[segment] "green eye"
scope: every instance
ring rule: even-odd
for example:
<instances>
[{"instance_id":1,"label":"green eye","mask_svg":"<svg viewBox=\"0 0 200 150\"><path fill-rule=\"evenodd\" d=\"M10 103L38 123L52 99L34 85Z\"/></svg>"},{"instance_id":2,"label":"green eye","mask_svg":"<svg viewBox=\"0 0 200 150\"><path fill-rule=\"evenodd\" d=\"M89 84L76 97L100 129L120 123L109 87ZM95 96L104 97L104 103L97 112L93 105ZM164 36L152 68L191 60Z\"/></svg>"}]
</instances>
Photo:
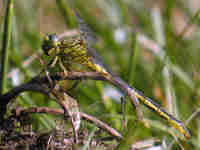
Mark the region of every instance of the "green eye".
<instances>
[{"instance_id":1,"label":"green eye","mask_svg":"<svg viewBox=\"0 0 200 150\"><path fill-rule=\"evenodd\" d=\"M42 48L42 49L46 55L49 55L49 51L52 50L52 49L57 47L59 42L58 43L58 38L56 34L51 34L46 36L45 36L43 41Z\"/></svg>"}]
</instances>

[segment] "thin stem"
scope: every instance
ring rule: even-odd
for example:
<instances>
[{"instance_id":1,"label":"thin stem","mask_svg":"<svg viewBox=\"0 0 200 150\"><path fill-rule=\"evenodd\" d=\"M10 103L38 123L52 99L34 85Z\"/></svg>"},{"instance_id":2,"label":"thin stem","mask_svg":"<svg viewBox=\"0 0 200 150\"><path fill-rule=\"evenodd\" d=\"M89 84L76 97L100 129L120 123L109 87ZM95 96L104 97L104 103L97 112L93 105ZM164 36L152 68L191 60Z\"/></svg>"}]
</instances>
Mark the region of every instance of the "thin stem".
<instances>
[{"instance_id":1,"label":"thin stem","mask_svg":"<svg viewBox=\"0 0 200 150\"><path fill-rule=\"evenodd\" d=\"M65 23L66 24L68 28L74 28L75 26L75 22L73 18L73 16L69 8L64 2L63 0L56 0L56 4L62 15L64 17Z\"/></svg>"},{"instance_id":2,"label":"thin stem","mask_svg":"<svg viewBox=\"0 0 200 150\"><path fill-rule=\"evenodd\" d=\"M6 75L8 67L8 57L9 53L8 53L9 51L8 50L10 45L11 29L13 13L13 0L9 0L7 3L7 7L6 12L4 24L4 30L2 44L2 49L1 62L2 66L1 67L0 84L0 94L3 94L5 92L6 88Z\"/></svg>"},{"instance_id":3,"label":"thin stem","mask_svg":"<svg viewBox=\"0 0 200 150\"><path fill-rule=\"evenodd\" d=\"M133 85L134 79L134 74L136 66L137 52L137 43L136 34L135 32L133 39L132 38L133 42L132 40L133 45L132 43L133 48L131 52L130 53L129 62L128 69L129 73L128 71L129 80L128 81L129 85Z\"/></svg>"}]
</instances>

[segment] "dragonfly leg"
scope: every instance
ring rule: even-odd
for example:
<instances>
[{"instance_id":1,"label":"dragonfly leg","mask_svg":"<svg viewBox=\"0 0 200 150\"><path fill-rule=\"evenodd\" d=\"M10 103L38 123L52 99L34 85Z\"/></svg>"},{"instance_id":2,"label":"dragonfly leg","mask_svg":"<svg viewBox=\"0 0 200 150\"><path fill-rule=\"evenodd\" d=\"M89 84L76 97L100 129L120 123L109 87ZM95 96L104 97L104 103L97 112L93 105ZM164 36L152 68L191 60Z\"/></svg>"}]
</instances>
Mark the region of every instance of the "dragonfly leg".
<instances>
[{"instance_id":1,"label":"dragonfly leg","mask_svg":"<svg viewBox=\"0 0 200 150\"><path fill-rule=\"evenodd\" d=\"M64 74L64 76L67 76L68 75L68 71L67 70L59 58L59 65L62 70Z\"/></svg>"},{"instance_id":2,"label":"dragonfly leg","mask_svg":"<svg viewBox=\"0 0 200 150\"><path fill-rule=\"evenodd\" d=\"M52 58L49 63L45 65L44 64L43 71L44 71L47 78L49 82L50 87L49 92L50 93L54 88L56 84L57 83L53 80L52 80L50 75L49 68L51 68L55 66L58 60L58 58L56 55L54 58L53 56L53 60Z\"/></svg>"},{"instance_id":3,"label":"dragonfly leg","mask_svg":"<svg viewBox=\"0 0 200 150\"><path fill-rule=\"evenodd\" d=\"M48 68L51 63L50 61L50 63L45 65L45 64L41 58L39 58L40 63L42 66L42 68L40 74L45 73L46 76L48 80L50 85L50 89L49 92L53 89L55 85L53 81L50 76L50 74L48 70Z\"/></svg>"},{"instance_id":4,"label":"dragonfly leg","mask_svg":"<svg viewBox=\"0 0 200 150\"><path fill-rule=\"evenodd\" d=\"M56 64L58 60L58 56L54 56L56 57L52 59L52 61L47 65L50 67L54 67Z\"/></svg>"}]
</instances>

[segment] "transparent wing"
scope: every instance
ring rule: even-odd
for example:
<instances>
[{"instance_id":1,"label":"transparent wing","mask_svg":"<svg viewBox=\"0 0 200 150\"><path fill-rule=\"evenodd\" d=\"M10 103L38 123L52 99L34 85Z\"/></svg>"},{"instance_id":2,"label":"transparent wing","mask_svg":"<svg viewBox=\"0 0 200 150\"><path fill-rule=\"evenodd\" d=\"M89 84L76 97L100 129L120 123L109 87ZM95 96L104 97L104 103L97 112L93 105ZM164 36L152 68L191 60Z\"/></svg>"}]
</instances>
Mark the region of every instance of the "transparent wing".
<instances>
[{"instance_id":1,"label":"transparent wing","mask_svg":"<svg viewBox=\"0 0 200 150\"><path fill-rule=\"evenodd\" d=\"M79 15L76 11L75 13L75 17L76 15L77 22L79 26L81 39L83 40L88 47L88 48L95 44L97 40L97 39L94 33L93 32L85 22Z\"/></svg>"},{"instance_id":2,"label":"transparent wing","mask_svg":"<svg viewBox=\"0 0 200 150\"><path fill-rule=\"evenodd\" d=\"M111 74L111 72L108 68L103 62L103 60L98 53L92 48L92 44L93 45L96 43L97 39L95 35L94 34L94 33L90 28L80 16L76 11L75 14L77 20L78 26L79 24L80 36L81 40L83 40L86 46L88 55L92 56L91 57L91 60L92 62L97 64L104 68Z\"/></svg>"}]
</instances>

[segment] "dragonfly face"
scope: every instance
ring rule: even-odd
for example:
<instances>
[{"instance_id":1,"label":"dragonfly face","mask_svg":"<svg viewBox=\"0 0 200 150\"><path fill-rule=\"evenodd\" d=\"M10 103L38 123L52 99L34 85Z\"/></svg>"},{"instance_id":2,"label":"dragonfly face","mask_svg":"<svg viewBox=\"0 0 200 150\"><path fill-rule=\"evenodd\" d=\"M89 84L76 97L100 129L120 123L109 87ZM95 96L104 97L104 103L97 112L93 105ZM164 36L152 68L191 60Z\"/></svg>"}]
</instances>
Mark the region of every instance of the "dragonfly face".
<instances>
[{"instance_id":1,"label":"dragonfly face","mask_svg":"<svg viewBox=\"0 0 200 150\"><path fill-rule=\"evenodd\" d=\"M45 36L43 41L42 48L42 49L46 55L50 56L51 55L53 51L55 51L60 42L59 42L58 38L56 34L52 34Z\"/></svg>"}]
</instances>

